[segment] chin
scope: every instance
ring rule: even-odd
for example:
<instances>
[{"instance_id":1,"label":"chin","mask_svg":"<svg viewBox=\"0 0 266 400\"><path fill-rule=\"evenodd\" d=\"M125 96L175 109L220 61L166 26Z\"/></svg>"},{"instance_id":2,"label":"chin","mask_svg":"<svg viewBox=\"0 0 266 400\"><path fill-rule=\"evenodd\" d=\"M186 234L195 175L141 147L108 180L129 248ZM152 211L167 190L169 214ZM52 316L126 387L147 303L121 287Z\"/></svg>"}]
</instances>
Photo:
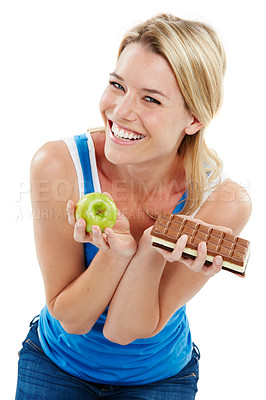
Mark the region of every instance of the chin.
<instances>
[{"instance_id":1,"label":"chin","mask_svg":"<svg viewBox=\"0 0 266 400\"><path fill-rule=\"evenodd\" d=\"M110 149L108 149L108 146L105 141L105 147L104 151L106 159L113 164L118 165L127 165L131 164L131 163L128 157L122 156L121 157L121 152L115 152L114 150Z\"/></svg>"}]
</instances>

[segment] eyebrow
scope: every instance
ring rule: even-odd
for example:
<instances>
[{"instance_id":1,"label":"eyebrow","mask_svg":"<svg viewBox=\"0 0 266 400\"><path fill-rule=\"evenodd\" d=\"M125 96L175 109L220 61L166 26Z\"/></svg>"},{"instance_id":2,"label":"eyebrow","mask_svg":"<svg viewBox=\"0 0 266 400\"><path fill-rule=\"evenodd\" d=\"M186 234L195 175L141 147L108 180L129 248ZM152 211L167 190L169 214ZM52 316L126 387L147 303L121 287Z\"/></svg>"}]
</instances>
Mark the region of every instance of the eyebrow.
<instances>
[{"instance_id":1,"label":"eyebrow","mask_svg":"<svg viewBox=\"0 0 266 400\"><path fill-rule=\"evenodd\" d=\"M122 81L124 81L124 79L119 75L115 72L110 73L109 75L114 77Z\"/></svg>"},{"instance_id":2,"label":"eyebrow","mask_svg":"<svg viewBox=\"0 0 266 400\"><path fill-rule=\"evenodd\" d=\"M145 88L141 88L142 91L148 92L152 94L157 94L163 97L168 98L162 91L155 89ZM114 77L114 78L118 79L123 82L125 81L122 77L115 72L109 73L110 77Z\"/></svg>"}]
</instances>

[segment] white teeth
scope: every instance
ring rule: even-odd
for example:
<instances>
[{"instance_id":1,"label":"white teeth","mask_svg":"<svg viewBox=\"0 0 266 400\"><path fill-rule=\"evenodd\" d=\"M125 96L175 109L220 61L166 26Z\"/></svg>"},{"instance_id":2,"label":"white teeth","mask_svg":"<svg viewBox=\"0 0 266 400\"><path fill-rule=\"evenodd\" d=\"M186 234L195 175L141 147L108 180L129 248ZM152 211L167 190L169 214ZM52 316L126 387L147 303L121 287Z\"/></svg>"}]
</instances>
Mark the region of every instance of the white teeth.
<instances>
[{"instance_id":1,"label":"white teeth","mask_svg":"<svg viewBox=\"0 0 266 400\"><path fill-rule=\"evenodd\" d=\"M129 132L123 129L119 129L119 127L115 124L113 122L111 130L116 137L121 139L121 138L127 141L132 140L138 140L143 138L144 136L145 135L140 135Z\"/></svg>"}]
</instances>

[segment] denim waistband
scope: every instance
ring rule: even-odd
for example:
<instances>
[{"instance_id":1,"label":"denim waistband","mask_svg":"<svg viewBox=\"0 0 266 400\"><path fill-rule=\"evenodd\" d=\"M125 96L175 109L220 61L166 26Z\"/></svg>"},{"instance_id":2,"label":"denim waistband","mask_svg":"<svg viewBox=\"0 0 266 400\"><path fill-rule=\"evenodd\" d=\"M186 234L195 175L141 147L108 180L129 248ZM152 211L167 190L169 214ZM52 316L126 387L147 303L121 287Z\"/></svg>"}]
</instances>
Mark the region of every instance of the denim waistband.
<instances>
[{"instance_id":1,"label":"denim waistband","mask_svg":"<svg viewBox=\"0 0 266 400\"><path fill-rule=\"evenodd\" d=\"M199 349L195 343L194 342L192 343L193 347L193 353L192 353L194 357L198 360L200 359L200 353Z\"/></svg>"}]
</instances>

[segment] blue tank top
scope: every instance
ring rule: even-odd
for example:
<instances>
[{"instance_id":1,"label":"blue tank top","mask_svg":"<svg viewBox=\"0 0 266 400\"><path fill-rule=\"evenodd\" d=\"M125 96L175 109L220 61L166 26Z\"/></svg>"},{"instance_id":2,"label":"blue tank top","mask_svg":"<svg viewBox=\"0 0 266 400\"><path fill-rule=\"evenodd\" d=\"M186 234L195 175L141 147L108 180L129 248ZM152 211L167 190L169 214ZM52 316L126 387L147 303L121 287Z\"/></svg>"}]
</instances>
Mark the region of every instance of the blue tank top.
<instances>
[{"instance_id":1,"label":"blue tank top","mask_svg":"<svg viewBox=\"0 0 266 400\"><path fill-rule=\"evenodd\" d=\"M108 341L103 334L103 330L108 310L108 306L88 334L76 335L67 333L60 324L49 312L46 305L41 312L39 322L39 336L42 347L47 356L59 367L68 373L88 381L106 384L129 385L137 385L146 384L171 377L181 371L191 359L192 349L192 341L185 306L181 307L171 318L163 329L156 335L150 338L136 340L125 346ZM86 134L73 137L82 169L84 181L84 193L94 192L94 180L90 159L90 153L87 142L88 138ZM95 246L87 242L84 246L87 268L99 249ZM174 213L180 213L186 201L186 192L175 208Z\"/></svg>"}]
</instances>

